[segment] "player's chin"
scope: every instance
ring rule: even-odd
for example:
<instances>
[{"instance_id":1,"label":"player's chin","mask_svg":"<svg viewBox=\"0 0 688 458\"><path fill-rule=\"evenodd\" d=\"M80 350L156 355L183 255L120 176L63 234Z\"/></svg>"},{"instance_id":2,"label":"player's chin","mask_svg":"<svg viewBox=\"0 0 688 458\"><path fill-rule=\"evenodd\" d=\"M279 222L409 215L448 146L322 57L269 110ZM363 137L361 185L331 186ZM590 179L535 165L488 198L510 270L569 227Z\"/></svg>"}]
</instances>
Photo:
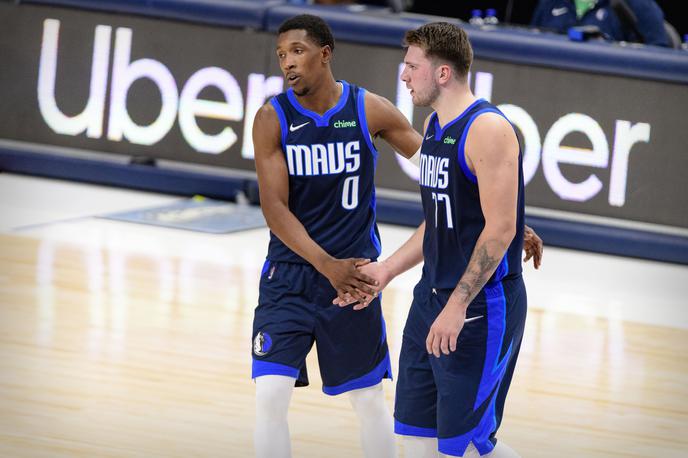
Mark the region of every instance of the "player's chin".
<instances>
[{"instance_id":1,"label":"player's chin","mask_svg":"<svg viewBox=\"0 0 688 458\"><path fill-rule=\"evenodd\" d=\"M294 86L293 89L295 95L300 96L304 96L308 94L309 92L309 88L305 87L300 87Z\"/></svg>"},{"instance_id":2,"label":"player's chin","mask_svg":"<svg viewBox=\"0 0 688 458\"><path fill-rule=\"evenodd\" d=\"M421 107L427 107L431 106L431 101L427 100L428 99L414 98L416 99L412 99L412 104L413 102L414 106Z\"/></svg>"},{"instance_id":3,"label":"player's chin","mask_svg":"<svg viewBox=\"0 0 688 458\"><path fill-rule=\"evenodd\" d=\"M411 97L412 103L416 106L424 106L424 101L423 99L417 92L413 92Z\"/></svg>"},{"instance_id":4,"label":"player's chin","mask_svg":"<svg viewBox=\"0 0 688 458\"><path fill-rule=\"evenodd\" d=\"M304 95L309 92L308 91L308 86L304 85L300 77L298 78L292 82L288 82L288 84L295 94L299 96Z\"/></svg>"}]
</instances>

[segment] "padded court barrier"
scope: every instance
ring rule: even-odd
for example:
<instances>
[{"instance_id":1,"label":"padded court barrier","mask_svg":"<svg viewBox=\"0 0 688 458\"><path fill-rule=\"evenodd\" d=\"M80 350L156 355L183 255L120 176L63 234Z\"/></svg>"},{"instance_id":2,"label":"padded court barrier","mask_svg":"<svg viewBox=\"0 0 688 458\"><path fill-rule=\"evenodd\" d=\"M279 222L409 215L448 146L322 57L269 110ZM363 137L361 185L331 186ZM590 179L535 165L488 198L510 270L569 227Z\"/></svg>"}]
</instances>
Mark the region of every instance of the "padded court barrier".
<instances>
[{"instance_id":1,"label":"padded court barrier","mask_svg":"<svg viewBox=\"0 0 688 458\"><path fill-rule=\"evenodd\" d=\"M16 151L0 148L0 170L36 176L61 178L81 182L125 187L138 190L159 192L180 195L203 195L212 198L234 201L238 193L246 188L246 179L204 174L177 169L162 168L144 165L126 164L85 159L22 151Z\"/></svg>"},{"instance_id":2,"label":"padded court barrier","mask_svg":"<svg viewBox=\"0 0 688 458\"><path fill-rule=\"evenodd\" d=\"M568 221L532 216L526 216L526 224L534 228L547 245L563 247L592 252L640 258L688 265L688 238L669 234L662 234L610 226L593 224L573 221Z\"/></svg>"},{"instance_id":3,"label":"padded court barrier","mask_svg":"<svg viewBox=\"0 0 688 458\"><path fill-rule=\"evenodd\" d=\"M162 169L146 166L128 165L14 151L0 148L0 169L37 176L56 177L77 181L125 187L135 189L190 196L200 194L214 198L234 201L239 191L248 194L253 202L258 202L257 188L254 180L211 176L177 170ZM526 216L526 223L535 229L548 245L609 254L627 256L688 265L688 238L670 235L539 217ZM416 227L423 220L420 202L406 201L377 197L377 218L378 222Z\"/></svg>"}]
</instances>

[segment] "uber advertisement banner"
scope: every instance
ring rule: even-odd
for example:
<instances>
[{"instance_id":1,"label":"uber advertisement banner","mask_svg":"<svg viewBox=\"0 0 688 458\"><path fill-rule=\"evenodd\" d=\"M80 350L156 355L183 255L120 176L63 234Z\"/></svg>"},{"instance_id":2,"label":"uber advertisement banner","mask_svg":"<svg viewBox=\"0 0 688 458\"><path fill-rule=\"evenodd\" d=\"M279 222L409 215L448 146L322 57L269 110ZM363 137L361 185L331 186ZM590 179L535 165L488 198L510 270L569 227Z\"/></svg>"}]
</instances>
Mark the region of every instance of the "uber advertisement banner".
<instances>
[{"instance_id":1,"label":"uber advertisement banner","mask_svg":"<svg viewBox=\"0 0 688 458\"><path fill-rule=\"evenodd\" d=\"M271 34L138 17L35 6L0 4L0 138L247 170L254 170L250 131L255 111L272 95L283 91L284 85L274 52L274 38ZM470 81L475 93L497 104L517 128L522 143L528 205L544 208L688 228L688 193L684 178L688 171L688 129L683 112L688 105L688 88L682 85L487 61L476 59ZM429 110L413 108L404 85L397 80L403 55L402 49L337 42L334 64L334 76L360 85L393 101L419 131ZM375 142L381 151L376 180L381 188L416 192L416 171L397 156L381 141Z\"/></svg>"}]
</instances>

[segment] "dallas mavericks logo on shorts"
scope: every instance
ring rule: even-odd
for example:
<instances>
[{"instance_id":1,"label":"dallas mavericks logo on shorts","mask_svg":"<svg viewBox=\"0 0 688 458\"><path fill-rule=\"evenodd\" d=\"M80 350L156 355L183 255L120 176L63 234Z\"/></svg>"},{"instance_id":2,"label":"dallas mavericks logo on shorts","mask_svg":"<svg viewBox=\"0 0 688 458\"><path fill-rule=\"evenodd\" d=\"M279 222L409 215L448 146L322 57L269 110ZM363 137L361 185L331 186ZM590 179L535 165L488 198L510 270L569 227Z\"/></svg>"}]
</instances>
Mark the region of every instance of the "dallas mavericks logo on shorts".
<instances>
[{"instance_id":1,"label":"dallas mavericks logo on shorts","mask_svg":"<svg viewBox=\"0 0 688 458\"><path fill-rule=\"evenodd\" d=\"M253 352L258 356L262 356L266 355L269 351L272 345L272 341L269 334L265 333L261 331L256 336L253 342Z\"/></svg>"}]
</instances>

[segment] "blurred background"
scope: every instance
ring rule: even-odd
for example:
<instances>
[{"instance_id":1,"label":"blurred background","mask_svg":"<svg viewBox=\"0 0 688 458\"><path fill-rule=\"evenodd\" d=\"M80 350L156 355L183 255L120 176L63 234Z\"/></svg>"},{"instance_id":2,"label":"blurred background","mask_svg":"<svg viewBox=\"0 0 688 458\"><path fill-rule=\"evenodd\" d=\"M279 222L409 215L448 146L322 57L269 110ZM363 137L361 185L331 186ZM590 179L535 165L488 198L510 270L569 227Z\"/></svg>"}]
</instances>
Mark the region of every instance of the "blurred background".
<instances>
[{"instance_id":1,"label":"blurred background","mask_svg":"<svg viewBox=\"0 0 688 458\"><path fill-rule=\"evenodd\" d=\"M320 15L335 33L334 75L390 99L419 131L429 109L414 107L400 78L403 32L430 21L447 20L466 28L476 54L469 81L474 93L500 107L515 127L523 150L527 221L546 243L543 266L537 271L527 264L524 274L529 293L529 319L500 437L527 457L687 456L688 452L688 199L688 123L688 24L680 2L643 0L377 1L361 2L261 0L0 0L0 457L105 456L252 456L253 386L250 380L251 323L269 233L260 211L251 137L255 112L271 97L286 89L274 51L275 33L284 20L301 12ZM315 358L308 361L313 387L296 391L290 416L295 457L361 456L356 422L346 399L323 396ZM400 245L422 219L416 170L383 142L375 142L380 152L376 171L377 209L385 257ZM421 270L415 269L386 288L384 306L394 371L412 290ZM391 407L395 384L384 386Z\"/></svg>"}]
</instances>

